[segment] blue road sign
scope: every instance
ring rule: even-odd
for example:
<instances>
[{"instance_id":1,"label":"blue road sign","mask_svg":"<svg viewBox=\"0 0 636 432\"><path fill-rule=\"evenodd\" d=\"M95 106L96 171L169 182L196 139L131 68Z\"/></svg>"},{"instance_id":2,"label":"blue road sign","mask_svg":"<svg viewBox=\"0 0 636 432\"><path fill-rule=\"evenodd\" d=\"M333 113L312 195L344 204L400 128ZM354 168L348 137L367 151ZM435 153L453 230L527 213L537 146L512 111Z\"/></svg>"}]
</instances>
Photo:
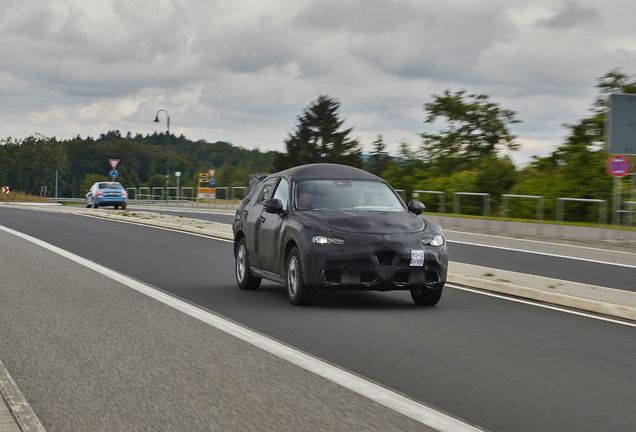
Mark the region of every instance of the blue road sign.
<instances>
[{"instance_id":1,"label":"blue road sign","mask_svg":"<svg viewBox=\"0 0 636 432\"><path fill-rule=\"evenodd\" d=\"M214 187L215 185L216 187L216 182L214 178L210 178L209 183L209 185Z\"/></svg>"},{"instance_id":2,"label":"blue road sign","mask_svg":"<svg viewBox=\"0 0 636 432\"><path fill-rule=\"evenodd\" d=\"M113 178L116 178L118 175L118 171L116 169L112 169L109 173L109 176Z\"/></svg>"}]
</instances>

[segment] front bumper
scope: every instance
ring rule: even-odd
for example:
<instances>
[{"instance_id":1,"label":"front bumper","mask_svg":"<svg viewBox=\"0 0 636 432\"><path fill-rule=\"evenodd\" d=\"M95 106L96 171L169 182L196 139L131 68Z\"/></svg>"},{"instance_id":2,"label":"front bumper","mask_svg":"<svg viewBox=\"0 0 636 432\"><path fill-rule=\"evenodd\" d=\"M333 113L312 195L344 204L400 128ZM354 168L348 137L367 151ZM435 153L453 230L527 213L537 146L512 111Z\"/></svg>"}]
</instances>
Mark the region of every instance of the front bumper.
<instances>
[{"instance_id":1,"label":"front bumper","mask_svg":"<svg viewBox=\"0 0 636 432\"><path fill-rule=\"evenodd\" d=\"M417 288L439 289L445 284L447 276L448 260L446 244L436 247L421 244L422 235L412 234L401 236L362 235L347 239L343 245L319 245L310 243L303 255L303 266L305 283L318 289L333 290L343 289L384 291ZM411 250L424 250L424 266L420 267L410 266L411 258Z\"/></svg>"}]
</instances>

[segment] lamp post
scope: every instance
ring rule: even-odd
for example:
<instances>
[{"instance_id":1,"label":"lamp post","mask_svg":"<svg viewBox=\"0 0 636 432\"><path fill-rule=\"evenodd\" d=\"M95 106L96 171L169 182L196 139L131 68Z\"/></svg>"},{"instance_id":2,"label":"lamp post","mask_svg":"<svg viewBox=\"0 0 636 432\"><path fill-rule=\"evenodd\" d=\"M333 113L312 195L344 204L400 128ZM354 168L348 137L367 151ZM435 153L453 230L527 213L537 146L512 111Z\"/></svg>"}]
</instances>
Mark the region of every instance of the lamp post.
<instances>
[{"instance_id":1,"label":"lamp post","mask_svg":"<svg viewBox=\"0 0 636 432\"><path fill-rule=\"evenodd\" d=\"M166 135L169 136L170 134L170 116L168 111L164 109L161 109L157 111L155 119L153 121L157 123L159 123L160 122L159 117L159 113L162 112L166 115L166 119L167 129ZM166 204L168 203L168 196L169 178L169 174L170 170L169 165L169 159L167 159L166 182L165 190L165 194Z\"/></svg>"},{"instance_id":2,"label":"lamp post","mask_svg":"<svg viewBox=\"0 0 636 432\"><path fill-rule=\"evenodd\" d=\"M155 119L153 121L157 123L158 123L160 122L159 118L159 114L160 112L164 112L166 115L167 119L166 124L167 122L167 133L169 136L170 132L170 116L167 110L163 109L161 109L157 111Z\"/></svg>"}]
</instances>

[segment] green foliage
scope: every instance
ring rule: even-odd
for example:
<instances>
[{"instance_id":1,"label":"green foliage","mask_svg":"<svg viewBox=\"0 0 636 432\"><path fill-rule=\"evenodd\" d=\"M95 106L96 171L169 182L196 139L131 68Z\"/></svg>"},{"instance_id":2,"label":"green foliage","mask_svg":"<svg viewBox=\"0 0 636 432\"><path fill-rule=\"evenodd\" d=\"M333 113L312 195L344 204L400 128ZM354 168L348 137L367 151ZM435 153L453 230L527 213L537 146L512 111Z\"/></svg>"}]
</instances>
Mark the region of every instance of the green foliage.
<instances>
[{"instance_id":1,"label":"green foliage","mask_svg":"<svg viewBox=\"0 0 636 432\"><path fill-rule=\"evenodd\" d=\"M519 122L514 111L502 108L496 103L490 101L489 96L482 94L468 94L463 90L452 92L446 89L442 95L433 95L433 101L425 104L424 108L427 114L425 123L433 123L439 120L443 120L446 128L437 133L422 133L424 155L430 162L443 166L447 169L465 169L471 163L493 154L500 148L516 149L518 145L514 142L515 136L509 132L509 126Z\"/></svg>"},{"instance_id":2,"label":"green foliage","mask_svg":"<svg viewBox=\"0 0 636 432\"><path fill-rule=\"evenodd\" d=\"M379 135L373 143L373 150L370 155L368 160L365 164L364 168L368 171L376 175L381 175L388 167L390 161L390 157L386 151L386 146L383 139L382 135Z\"/></svg>"},{"instance_id":3,"label":"green foliage","mask_svg":"<svg viewBox=\"0 0 636 432\"><path fill-rule=\"evenodd\" d=\"M55 170L59 173L59 197L83 196L94 181L108 180L109 165L107 159L120 159L118 180L125 187L166 186L166 174L170 173L169 186L176 186L174 172L182 171L181 186L196 187L197 174L215 167L220 174L216 182L223 187L223 180L232 185L247 186L249 172L271 172L276 152L261 152L257 150L248 150L223 142L210 143L203 141L191 141L182 136L156 134L147 136L127 134L123 136L119 131L111 131L95 139L78 137L63 141L38 135L20 139L8 138L0 141L0 182L32 194L38 194L42 185L47 186L49 191L53 191L55 186ZM224 173L229 173L229 177L223 178Z\"/></svg>"},{"instance_id":4,"label":"green foliage","mask_svg":"<svg viewBox=\"0 0 636 432\"><path fill-rule=\"evenodd\" d=\"M289 135L285 142L287 153L279 155L275 163L276 171L299 165L322 162L335 163L356 166L361 166L361 155L358 141L348 137L353 128L341 129L344 121L339 119L340 101L325 95L321 95L306 107L303 112L298 118L297 126Z\"/></svg>"},{"instance_id":5,"label":"green foliage","mask_svg":"<svg viewBox=\"0 0 636 432\"><path fill-rule=\"evenodd\" d=\"M87 193L93 184L97 182L110 181L111 179L105 175L95 174L88 174L82 181L80 185L80 196Z\"/></svg>"}]
</instances>

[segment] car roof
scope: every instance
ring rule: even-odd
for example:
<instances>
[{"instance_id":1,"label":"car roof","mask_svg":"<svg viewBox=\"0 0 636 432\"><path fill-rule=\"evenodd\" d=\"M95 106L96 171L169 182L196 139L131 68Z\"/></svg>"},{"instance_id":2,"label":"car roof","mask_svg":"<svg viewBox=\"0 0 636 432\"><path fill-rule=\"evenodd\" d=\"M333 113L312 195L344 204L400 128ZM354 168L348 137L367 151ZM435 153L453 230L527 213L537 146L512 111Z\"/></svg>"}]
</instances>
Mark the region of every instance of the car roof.
<instances>
[{"instance_id":1,"label":"car roof","mask_svg":"<svg viewBox=\"0 0 636 432\"><path fill-rule=\"evenodd\" d=\"M293 180L308 179L327 179L350 180L362 180L383 181L381 178L365 171L360 169L344 165L324 163L318 163L316 164L311 164L294 167L271 175L270 178L283 176Z\"/></svg>"}]
</instances>

